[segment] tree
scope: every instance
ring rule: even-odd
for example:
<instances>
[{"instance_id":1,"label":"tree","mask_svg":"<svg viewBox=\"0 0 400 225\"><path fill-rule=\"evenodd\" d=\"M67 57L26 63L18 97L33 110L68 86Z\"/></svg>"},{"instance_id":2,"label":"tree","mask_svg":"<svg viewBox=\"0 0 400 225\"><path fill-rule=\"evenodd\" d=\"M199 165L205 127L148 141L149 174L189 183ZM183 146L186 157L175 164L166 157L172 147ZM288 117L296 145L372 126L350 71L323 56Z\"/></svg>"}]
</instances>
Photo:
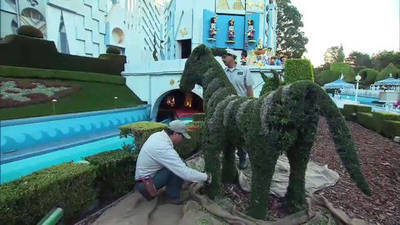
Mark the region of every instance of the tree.
<instances>
[{"instance_id":1,"label":"tree","mask_svg":"<svg viewBox=\"0 0 400 225\"><path fill-rule=\"evenodd\" d=\"M363 68L369 68L372 66L372 62L370 56L367 54L360 52L356 51L352 51L346 59L346 63L347 63L354 67Z\"/></svg>"},{"instance_id":2,"label":"tree","mask_svg":"<svg viewBox=\"0 0 400 225\"><path fill-rule=\"evenodd\" d=\"M324 55L324 59L325 63L331 64L334 63L343 63L345 58L344 52L343 51L343 47L341 46L334 46L329 48L328 48Z\"/></svg>"},{"instance_id":3,"label":"tree","mask_svg":"<svg viewBox=\"0 0 400 225\"><path fill-rule=\"evenodd\" d=\"M372 57L372 64L375 69L380 70L386 67L391 63L400 68L400 52L388 51L384 51Z\"/></svg>"},{"instance_id":4,"label":"tree","mask_svg":"<svg viewBox=\"0 0 400 225\"><path fill-rule=\"evenodd\" d=\"M300 29L304 26L302 20L302 16L296 7L292 5L290 0L277 0L278 13L277 30L277 41L278 47L282 53L292 58L301 58L303 54L306 50L305 45L309 42L305 35Z\"/></svg>"}]
</instances>

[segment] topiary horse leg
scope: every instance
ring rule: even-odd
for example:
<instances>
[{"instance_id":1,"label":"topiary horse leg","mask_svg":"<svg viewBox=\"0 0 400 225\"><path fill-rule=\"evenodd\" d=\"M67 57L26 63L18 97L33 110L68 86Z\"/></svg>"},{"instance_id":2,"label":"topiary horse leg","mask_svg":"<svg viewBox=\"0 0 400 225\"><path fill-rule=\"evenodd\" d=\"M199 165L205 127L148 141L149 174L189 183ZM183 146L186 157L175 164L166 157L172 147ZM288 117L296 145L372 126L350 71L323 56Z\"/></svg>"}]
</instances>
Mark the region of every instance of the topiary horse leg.
<instances>
[{"instance_id":1,"label":"topiary horse leg","mask_svg":"<svg viewBox=\"0 0 400 225\"><path fill-rule=\"evenodd\" d=\"M259 219L265 219L267 212L267 205L269 198L269 194L271 182L274 172L276 163L279 156L279 151L271 143L266 143L259 141L258 143L254 143L254 147L250 149L249 154L251 163L252 177L250 207L248 211L248 214L253 217Z\"/></svg>"},{"instance_id":2,"label":"topiary horse leg","mask_svg":"<svg viewBox=\"0 0 400 225\"><path fill-rule=\"evenodd\" d=\"M288 204L290 212L296 212L302 210L306 208L305 191L305 175L310 154L310 151L313 145L316 128L312 128L306 133L299 133L298 138L294 146L290 148L287 152L287 156L289 160L290 165L290 169L289 184L287 191ZM309 127L313 127L312 125Z\"/></svg>"},{"instance_id":3,"label":"topiary horse leg","mask_svg":"<svg viewBox=\"0 0 400 225\"><path fill-rule=\"evenodd\" d=\"M227 144L224 147L223 154L222 175L222 182L230 183L234 183L237 173L236 167L235 164L235 150L233 146L229 143L225 143Z\"/></svg>"}]
</instances>

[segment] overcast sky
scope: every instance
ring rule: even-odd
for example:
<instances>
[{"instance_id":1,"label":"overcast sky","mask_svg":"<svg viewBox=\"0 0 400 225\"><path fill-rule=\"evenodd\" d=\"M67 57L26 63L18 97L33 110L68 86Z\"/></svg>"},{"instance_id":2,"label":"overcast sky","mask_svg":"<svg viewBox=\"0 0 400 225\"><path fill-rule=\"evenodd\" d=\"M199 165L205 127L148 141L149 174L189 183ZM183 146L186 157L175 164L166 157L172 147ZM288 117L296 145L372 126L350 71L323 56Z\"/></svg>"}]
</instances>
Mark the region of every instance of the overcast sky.
<instances>
[{"instance_id":1,"label":"overcast sky","mask_svg":"<svg viewBox=\"0 0 400 225\"><path fill-rule=\"evenodd\" d=\"M384 50L392 50L399 51L400 43L400 39L399 35L400 29L400 13L400 0L292 0L292 4L295 5L303 16L303 20L304 26L303 30L309 39L306 56L316 66L324 63L323 56L328 47L343 45L346 56L353 50L359 51L370 54L375 54Z\"/></svg>"}]
</instances>

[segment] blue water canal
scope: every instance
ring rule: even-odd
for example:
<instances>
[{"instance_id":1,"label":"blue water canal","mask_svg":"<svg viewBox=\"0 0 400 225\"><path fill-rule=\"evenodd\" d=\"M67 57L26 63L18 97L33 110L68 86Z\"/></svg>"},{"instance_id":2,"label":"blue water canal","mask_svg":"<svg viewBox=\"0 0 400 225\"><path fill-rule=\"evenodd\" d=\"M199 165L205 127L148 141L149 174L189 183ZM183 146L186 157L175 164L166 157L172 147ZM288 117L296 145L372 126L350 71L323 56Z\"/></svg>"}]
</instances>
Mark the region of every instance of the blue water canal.
<instances>
[{"instance_id":1,"label":"blue water canal","mask_svg":"<svg viewBox=\"0 0 400 225\"><path fill-rule=\"evenodd\" d=\"M150 105L138 107L85 113L69 114L58 116L39 117L35 118L1 121L0 125L1 137L0 160L0 183L8 182L42 169L65 162L75 161L79 161L88 156L107 151L119 149L125 144L132 144L134 140L131 138L120 139L118 126L130 123L141 121L148 121L150 113Z\"/></svg>"}]
</instances>

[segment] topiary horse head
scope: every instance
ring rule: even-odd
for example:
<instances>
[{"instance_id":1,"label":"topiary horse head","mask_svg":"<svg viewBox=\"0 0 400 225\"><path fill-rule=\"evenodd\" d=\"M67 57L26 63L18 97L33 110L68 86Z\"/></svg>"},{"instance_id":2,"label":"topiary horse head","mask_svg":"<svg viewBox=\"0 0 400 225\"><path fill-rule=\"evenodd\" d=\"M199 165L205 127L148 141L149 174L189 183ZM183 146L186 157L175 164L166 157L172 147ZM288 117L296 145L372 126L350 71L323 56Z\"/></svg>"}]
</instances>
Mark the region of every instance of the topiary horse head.
<instances>
[{"instance_id":1,"label":"topiary horse head","mask_svg":"<svg viewBox=\"0 0 400 225\"><path fill-rule=\"evenodd\" d=\"M234 182L236 174L235 161L235 148L242 148L249 151L252 173L251 196L249 214L256 218L265 218L271 180L274 173L275 165L280 154L286 152L290 165L290 174L287 194L289 209L293 212L301 210L306 206L305 193L305 173L311 150L314 141L320 115L326 116L339 156L350 175L361 191L368 195L372 194L368 184L360 170L358 159L350 133L342 116L336 106L325 92L317 85L310 81L298 81L289 85L283 86L258 98L237 97L235 90L227 78L223 69L206 46L201 45L194 49L186 63L179 87L185 91L191 91L196 84L202 85L204 91L203 95L206 118L203 140L203 147L205 154L205 170L213 174L213 181L207 191L212 199L221 193L221 182Z\"/></svg>"}]
</instances>

